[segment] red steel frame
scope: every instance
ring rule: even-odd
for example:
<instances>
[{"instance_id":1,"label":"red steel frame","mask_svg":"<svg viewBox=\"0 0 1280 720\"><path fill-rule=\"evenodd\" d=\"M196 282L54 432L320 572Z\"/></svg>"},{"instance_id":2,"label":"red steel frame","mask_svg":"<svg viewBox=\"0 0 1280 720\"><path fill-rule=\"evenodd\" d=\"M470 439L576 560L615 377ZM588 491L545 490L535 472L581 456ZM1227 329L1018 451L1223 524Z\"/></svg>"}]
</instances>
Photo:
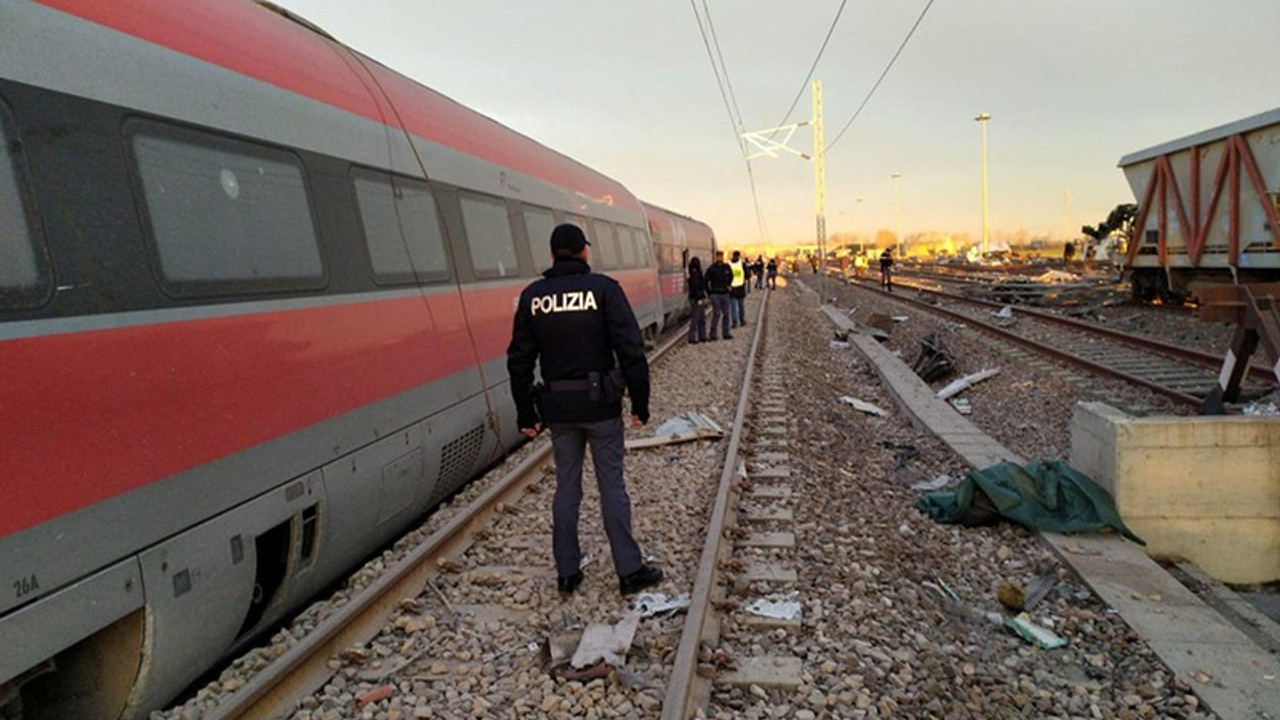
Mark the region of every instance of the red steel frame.
<instances>
[{"instance_id":1,"label":"red steel frame","mask_svg":"<svg viewBox=\"0 0 1280 720\"><path fill-rule=\"evenodd\" d=\"M1170 186L1192 266L1198 265L1225 186L1228 193L1229 214L1228 223L1228 259L1230 267L1238 267L1241 199L1241 167L1246 172L1271 227L1277 230L1274 244L1280 248L1280 214L1271 202L1256 161L1248 142L1241 133L1225 139L1225 150L1216 171L1212 194L1206 216L1202 218L1200 203L1200 146L1194 145L1177 151L1189 150L1191 163L1190 218L1170 160L1171 152L1155 159L1129 242L1127 262L1132 267L1138 251L1140 238L1154 202L1158 200L1158 257L1161 266L1167 267L1168 208Z\"/></svg>"}]
</instances>

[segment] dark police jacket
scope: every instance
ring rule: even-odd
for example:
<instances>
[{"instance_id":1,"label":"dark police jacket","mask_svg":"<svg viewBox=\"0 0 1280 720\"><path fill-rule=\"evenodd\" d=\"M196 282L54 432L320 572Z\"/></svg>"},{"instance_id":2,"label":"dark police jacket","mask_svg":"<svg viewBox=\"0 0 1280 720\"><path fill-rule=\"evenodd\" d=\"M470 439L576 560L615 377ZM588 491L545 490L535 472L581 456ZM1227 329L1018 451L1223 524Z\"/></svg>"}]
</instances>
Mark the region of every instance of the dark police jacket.
<instances>
[{"instance_id":1,"label":"dark police jacket","mask_svg":"<svg viewBox=\"0 0 1280 720\"><path fill-rule=\"evenodd\" d=\"M559 259L521 293L515 314L507 364L520 428L531 428L539 422L595 422L621 416L621 387L612 399L591 400L586 389L554 390L562 381L584 381L592 371L606 376L618 366L631 399L632 414L647 423L650 380L643 340L634 313L619 283L606 275L593 274L586 262L576 259ZM542 379L549 388L541 392L535 404L534 369L540 362Z\"/></svg>"},{"instance_id":2,"label":"dark police jacket","mask_svg":"<svg viewBox=\"0 0 1280 720\"><path fill-rule=\"evenodd\" d=\"M704 275L708 288L709 294L724 294L729 292L733 278L732 268L726 263L722 261L718 261L712 263L706 270Z\"/></svg>"}]
</instances>

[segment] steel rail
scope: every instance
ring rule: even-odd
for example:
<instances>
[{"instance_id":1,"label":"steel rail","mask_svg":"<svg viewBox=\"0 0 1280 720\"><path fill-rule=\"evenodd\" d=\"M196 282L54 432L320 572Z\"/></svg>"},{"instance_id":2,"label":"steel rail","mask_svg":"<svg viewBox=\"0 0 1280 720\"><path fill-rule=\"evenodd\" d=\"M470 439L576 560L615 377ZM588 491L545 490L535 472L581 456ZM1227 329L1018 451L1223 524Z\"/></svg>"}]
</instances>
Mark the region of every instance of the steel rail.
<instances>
[{"instance_id":1,"label":"steel rail","mask_svg":"<svg viewBox=\"0 0 1280 720\"><path fill-rule=\"evenodd\" d=\"M697 662L701 643L709 629L713 629L717 621L711 605L712 595L718 584L718 563L726 548L724 534L728 518L739 454L754 375L754 367L767 322L767 311L771 290L766 292L759 311L729 442L691 598L661 714L662 720L685 720L693 716L702 702L706 686L697 674Z\"/></svg>"},{"instance_id":2,"label":"steel rail","mask_svg":"<svg viewBox=\"0 0 1280 720\"><path fill-rule=\"evenodd\" d=\"M1070 327L1092 334L1105 336L1134 346L1216 370L1223 365L1223 356L1176 345L1159 340L1088 323L1042 310L958 295L919 287L911 286L918 291L945 298L996 308L1010 307L1014 313L1021 313L1037 319ZM1255 380L1268 385L1275 383L1270 369L1250 364L1248 374Z\"/></svg>"},{"instance_id":3,"label":"steel rail","mask_svg":"<svg viewBox=\"0 0 1280 720\"><path fill-rule=\"evenodd\" d=\"M545 439L533 453L372 583L359 591L344 605L235 692L223 700L204 720L254 720L285 715L296 708L300 699L320 689L335 673L327 664L331 658L347 648L365 643L380 634L403 598L415 597L425 591L428 581L440 572L433 561L437 558L460 554L474 542L474 537L496 510L498 504L516 496L541 475L551 458L551 442ZM650 361L655 362L684 338L683 329L652 352Z\"/></svg>"},{"instance_id":4,"label":"steel rail","mask_svg":"<svg viewBox=\"0 0 1280 720\"><path fill-rule=\"evenodd\" d=\"M892 299L939 313L965 323L975 325L983 331L1071 364L1088 369L1099 374L1118 378L1130 383L1139 385L1178 402L1198 407L1202 404L1203 398L1170 388L1154 381L1113 368L1108 366L1038 342L960 312L912 298L861 285L853 285L864 291L876 293ZM950 296L972 303L973 299ZM1091 331L1093 326L1082 324Z\"/></svg>"}]
</instances>

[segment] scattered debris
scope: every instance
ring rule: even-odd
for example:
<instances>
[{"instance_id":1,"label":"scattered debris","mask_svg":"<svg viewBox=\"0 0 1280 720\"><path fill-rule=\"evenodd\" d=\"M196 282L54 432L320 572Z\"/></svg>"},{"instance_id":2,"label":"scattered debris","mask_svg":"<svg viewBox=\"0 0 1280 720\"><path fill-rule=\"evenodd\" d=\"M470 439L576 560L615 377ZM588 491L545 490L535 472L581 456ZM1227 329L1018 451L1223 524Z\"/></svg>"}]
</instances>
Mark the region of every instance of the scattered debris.
<instances>
[{"instance_id":1,"label":"scattered debris","mask_svg":"<svg viewBox=\"0 0 1280 720\"><path fill-rule=\"evenodd\" d=\"M626 449L640 449L703 439L721 439L725 434L724 429L708 417L697 411L691 411L674 417L659 426L652 437L629 440L625 443Z\"/></svg>"},{"instance_id":2,"label":"scattered debris","mask_svg":"<svg viewBox=\"0 0 1280 720\"><path fill-rule=\"evenodd\" d=\"M383 684L376 687L361 695L357 699L358 705L362 708L368 705L390 697L394 693L395 687Z\"/></svg>"},{"instance_id":3,"label":"scattered debris","mask_svg":"<svg viewBox=\"0 0 1280 720\"><path fill-rule=\"evenodd\" d=\"M849 342L844 342L836 340L832 340L830 343L830 348L834 350L845 350L850 348L851 346Z\"/></svg>"},{"instance_id":4,"label":"scattered debris","mask_svg":"<svg viewBox=\"0 0 1280 720\"><path fill-rule=\"evenodd\" d=\"M998 318L1008 319L1013 317L1013 308L1009 305L1005 305L998 311L994 311L990 314Z\"/></svg>"},{"instance_id":5,"label":"scattered debris","mask_svg":"<svg viewBox=\"0 0 1280 720\"><path fill-rule=\"evenodd\" d=\"M955 410L962 415L970 415L972 411L972 408L968 399L962 398L954 398L949 401Z\"/></svg>"},{"instance_id":6,"label":"scattered debris","mask_svg":"<svg viewBox=\"0 0 1280 720\"><path fill-rule=\"evenodd\" d=\"M872 313L868 321L869 325L885 333L886 335L892 332L894 322L891 316L880 313Z\"/></svg>"},{"instance_id":7,"label":"scattered debris","mask_svg":"<svg viewBox=\"0 0 1280 720\"><path fill-rule=\"evenodd\" d=\"M612 667L620 667L624 665L626 655L631 646L642 616L640 612L627 611L618 623L612 625L604 624L591 624L586 627L570 662L571 666L576 669L590 668L602 662Z\"/></svg>"},{"instance_id":8,"label":"scattered debris","mask_svg":"<svg viewBox=\"0 0 1280 720\"><path fill-rule=\"evenodd\" d=\"M1050 571L1039 575L1032 580L1028 585L1025 592L1024 609L1029 611L1033 609L1059 585L1059 579L1055 572Z\"/></svg>"},{"instance_id":9,"label":"scattered debris","mask_svg":"<svg viewBox=\"0 0 1280 720\"><path fill-rule=\"evenodd\" d=\"M1079 282L1082 278L1078 275L1053 269L1050 269L1038 276L1031 278L1034 282L1046 284L1071 283Z\"/></svg>"},{"instance_id":10,"label":"scattered debris","mask_svg":"<svg viewBox=\"0 0 1280 720\"><path fill-rule=\"evenodd\" d=\"M754 615L783 620L800 620L802 616L801 603L796 598L799 594L793 592L779 599L769 598L758 599L747 605L745 609Z\"/></svg>"},{"instance_id":11,"label":"scattered debris","mask_svg":"<svg viewBox=\"0 0 1280 720\"><path fill-rule=\"evenodd\" d=\"M952 355L938 336L931 333L923 339L920 353L912 366L913 371L926 382L931 382L947 376L954 372L954 361Z\"/></svg>"},{"instance_id":12,"label":"scattered debris","mask_svg":"<svg viewBox=\"0 0 1280 720\"><path fill-rule=\"evenodd\" d=\"M1021 586L1015 583L1006 583L1000 585L997 589L997 598L1002 605L1010 610L1018 612L1025 610L1025 591Z\"/></svg>"},{"instance_id":13,"label":"scattered debris","mask_svg":"<svg viewBox=\"0 0 1280 720\"><path fill-rule=\"evenodd\" d=\"M940 523L958 523L968 526L987 524L1001 517L1030 528L1062 533L1097 532L1112 529L1141 545L1147 544L1125 525L1109 493L1090 478L1062 461L1037 461L1024 464L1003 462L978 470L969 471L961 484L953 490L936 492L918 496L915 507Z\"/></svg>"},{"instance_id":14,"label":"scattered debris","mask_svg":"<svg viewBox=\"0 0 1280 720\"><path fill-rule=\"evenodd\" d=\"M646 618L685 609L690 606L691 601L688 595L681 595L675 598L670 598L664 594L656 593L641 593L635 597L632 603L632 608Z\"/></svg>"},{"instance_id":15,"label":"scattered debris","mask_svg":"<svg viewBox=\"0 0 1280 720\"><path fill-rule=\"evenodd\" d=\"M1027 613L1023 612L1013 618L1005 619L1004 624L1024 639L1037 645L1044 649L1052 650L1066 645L1066 640L1047 629L1036 625Z\"/></svg>"},{"instance_id":16,"label":"scattered debris","mask_svg":"<svg viewBox=\"0 0 1280 720\"><path fill-rule=\"evenodd\" d=\"M895 323L903 323L909 320L909 316L891 316L890 319Z\"/></svg>"},{"instance_id":17,"label":"scattered debris","mask_svg":"<svg viewBox=\"0 0 1280 720\"><path fill-rule=\"evenodd\" d=\"M1244 406L1241 411L1243 415L1250 416L1266 416L1268 417L1280 415L1280 407L1273 403L1255 402Z\"/></svg>"},{"instance_id":18,"label":"scattered debris","mask_svg":"<svg viewBox=\"0 0 1280 720\"><path fill-rule=\"evenodd\" d=\"M932 480L916 482L910 486L912 490L933 491L940 490L960 480L947 474L942 474Z\"/></svg>"},{"instance_id":19,"label":"scattered debris","mask_svg":"<svg viewBox=\"0 0 1280 720\"><path fill-rule=\"evenodd\" d=\"M993 368L966 375L952 382L937 392L937 397L941 399L946 399L955 395L973 385L1001 373L999 368Z\"/></svg>"},{"instance_id":20,"label":"scattered debris","mask_svg":"<svg viewBox=\"0 0 1280 720\"><path fill-rule=\"evenodd\" d=\"M884 410L875 405L850 396L842 396L838 399L843 403L851 406L855 409L862 412L875 415L879 417L885 417L889 414Z\"/></svg>"}]
</instances>

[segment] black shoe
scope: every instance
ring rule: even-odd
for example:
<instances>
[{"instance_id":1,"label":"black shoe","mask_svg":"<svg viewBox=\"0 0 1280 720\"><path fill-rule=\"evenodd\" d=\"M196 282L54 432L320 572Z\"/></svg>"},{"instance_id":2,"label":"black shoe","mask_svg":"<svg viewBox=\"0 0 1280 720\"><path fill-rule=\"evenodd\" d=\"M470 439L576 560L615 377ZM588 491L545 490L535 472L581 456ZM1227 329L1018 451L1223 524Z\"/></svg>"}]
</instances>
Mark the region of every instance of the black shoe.
<instances>
[{"instance_id":1,"label":"black shoe","mask_svg":"<svg viewBox=\"0 0 1280 720\"><path fill-rule=\"evenodd\" d=\"M725 334L724 335L724 339L729 340L727 339L732 339L733 336L727 333Z\"/></svg>"},{"instance_id":2,"label":"black shoe","mask_svg":"<svg viewBox=\"0 0 1280 720\"><path fill-rule=\"evenodd\" d=\"M664 577L663 571L659 568L648 565L643 565L639 570L620 579L620 593L625 596L634 594L645 588L656 585L662 581Z\"/></svg>"},{"instance_id":3,"label":"black shoe","mask_svg":"<svg viewBox=\"0 0 1280 720\"><path fill-rule=\"evenodd\" d=\"M580 571L573 575L566 577L557 577L557 587L560 594L565 595L569 595L573 594L583 581L585 575Z\"/></svg>"}]
</instances>

